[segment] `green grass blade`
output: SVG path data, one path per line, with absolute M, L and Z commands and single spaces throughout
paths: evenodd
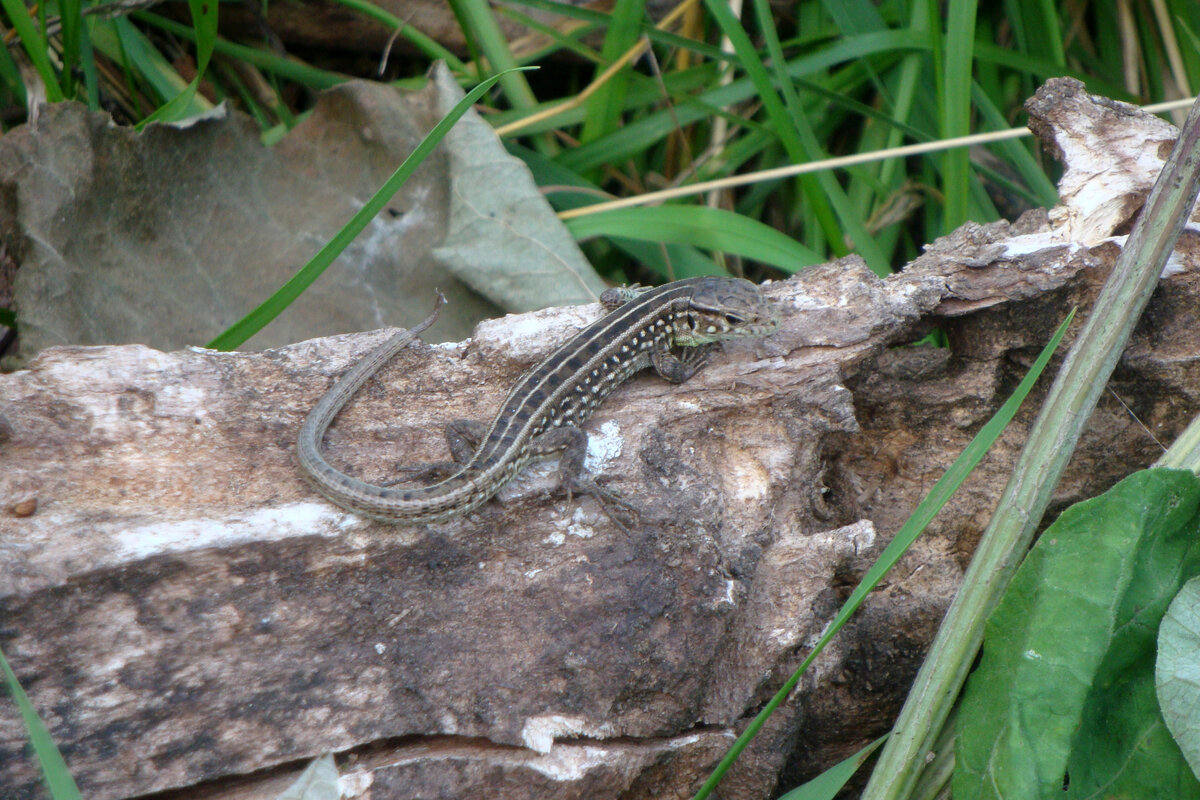
M 201 81 L 205 76 L 217 37 L 217 13 L 218 3 L 207 0 L 189 0 L 189 4 L 195 36 L 197 56 L 196 75 L 181 92 L 138 123 L 135 127 L 140 130 L 152 122 L 168 122 L 183 119 L 192 113 L 193 102 Z
M 887 737 L 887 733 L 815 778 L 779 797 L 778 800 L 832 800 L 876 749 L 883 744 Z
M 796 92 L 796 87 L 787 74 L 785 57 L 773 22 L 771 9 L 767 0 L 753 0 L 775 74 L 774 80 L 782 95 L 790 123 L 790 130 L 794 131 L 797 144 L 809 162 L 827 157 L 827 153 L 821 145 Z M 842 228 L 849 236 L 855 249 L 873 272 L 882 277 L 892 273 L 890 261 L 863 224 L 867 211 L 855 207 L 834 175 L 826 172 L 811 176 L 820 196 L 828 199 Z M 846 249 L 844 242 L 839 238 L 829 243 L 836 254 Z M 811 194 L 806 187 L 806 194 Z
M 976 0 L 949 0 L 945 43 L 944 82 L 940 96 L 940 130 L 942 138 L 951 138 L 969 135 L 971 126 L 971 94 Z M 945 200 L 942 233 L 949 233 L 967 220 L 970 183 L 972 179 L 968 148 L 955 148 L 942 154 L 942 183 Z
M 20 38 L 23 47 L 44 85 L 48 102 L 61 102 L 65 97 L 56 72 L 51 64 L 49 56 L 49 46 L 45 38 L 38 31 L 29 15 L 29 11 L 20 0 L 0 0 L 10 22 Z
M 509 47 L 508 40 L 500 29 L 489 3 L 485 0 L 452 0 L 451 4 L 460 19 L 464 20 L 468 29 L 480 47 L 492 70 L 501 76 L 499 83 L 512 106 L 519 109 L 530 109 L 537 105 L 537 100 Z
M 308 66 L 271 52 L 218 39 L 213 44 L 214 52 L 245 62 L 282 78 L 295 81 L 313 89 L 327 89 L 349 80 L 348 76 Z M 191 27 L 150 12 L 140 11 L 132 15 L 135 19 L 190 41 L 196 41 L 195 32 Z
M 640 25 L 642 34 L 647 36 L 654 44 L 689 52 L 699 55 L 705 60 L 719 62 L 736 61 L 736 56 L 702 41 L 661 30 L 655 27 L 653 22 L 643 19 Z M 566 18 L 587 22 L 603 28 L 611 27 L 611 16 L 607 13 L 582 6 L 576 6 L 565 3 L 560 0 L 510 0 L 511 4 L 524 6 L 550 12 Z
M 630 84 L 630 69 L 623 69 L 616 73 L 592 95 L 586 107 L 585 121 L 580 136 L 580 142 L 592 141 L 618 128 L 621 124 L 625 97 Z M 597 66 L 594 78 L 599 78 L 604 71 L 635 45 L 640 34 L 640 25 L 644 12 L 644 2 L 640 0 L 617 0 L 610 17 L 610 23 L 605 35 L 601 51 L 602 63 Z
M 500 75 L 493 75 L 471 90 L 430 132 L 378 190 L 332 239 L 306 264 L 275 293 L 242 319 L 208 343 L 207 347 L 219 350 L 230 350 L 239 346 L 274 319 L 310 285 L 318 278 L 321 274 L 386 205 L 462 115 L 499 80 Z
M 771 126 L 793 162 L 801 163 L 810 159 L 792 123 L 784 103 L 776 91 L 771 76 L 756 49 L 726 0 L 705 0 L 706 6 L 737 54 L 771 122 Z M 823 195 L 820 184 L 813 175 L 798 178 L 810 210 L 815 216 L 836 254 L 845 256 L 849 251 L 843 241 L 843 235 L 827 195 Z
M 497 11 L 507 18 L 535 33 L 539 33 L 547 39 L 547 44 L 540 48 L 521 54 L 521 66 L 533 64 L 559 56 L 563 51 L 587 62 L 596 63 L 600 61 L 598 54 L 579 40 L 592 37 L 598 30 L 596 26 L 585 25 L 566 34 L 527 15 L 510 8 L 498 8 Z M 523 109 L 520 113 L 529 113 Z
M 77 94 L 74 76 L 76 68 L 80 65 L 81 51 L 82 5 L 80 0 L 59 0 L 59 9 L 61 24 L 61 35 L 62 86 L 65 97 L 75 98 Z
M 7 47 L 1 47 L 0 52 L 0 84 L 10 91 L 15 101 L 24 107 L 27 103 L 25 88 L 17 65 Z
M 44 779 L 53 800 L 81 800 L 81 795 L 48 731 L 30 702 L 3 654 L 0 651 L 0 667 L 3 671 L 9 692 L 18 708 L 32 744 L 33 752 L 42 769 Z
M 469 70 L 456 55 L 412 25 L 410 21 L 404 20 L 365 0 L 335 0 L 336 2 L 365 16 L 380 22 L 398 31 L 398 35 L 408 40 L 417 49 L 433 60 L 442 60 L 458 76 L 465 76 Z
M 563 165 L 577 172 L 585 173 L 606 163 L 616 163 L 641 153 L 648 145 L 661 139 L 677 129 L 708 117 L 709 109 L 736 105 L 756 97 L 757 88 L 751 80 L 743 77 L 727 85 L 701 93 L 702 106 L 684 101 L 669 110 L 659 111 L 627 124 L 619 130 L 597 141 L 564 151 L 558 158 Z M 871 57 L 897 58 L 901 54 L 913 51 L 929 51 L 933 37 L 926 32 L 901 30 L 866 34 L 839 41 L 789 62 L 786 74 L 793 80 L 810 76 L 830 67 Z
M 582 240 L 598 236 L 613 236 L 648 241 L 691 245 L 720 252 L 735 254 L 778 267 L 790 273 L 823 260 L 819 255 L 782 233 L 754 219 L 721 209 L 698 206 L 669 205 L 649 208 L 619 209 L 572 218 L 566 221 L 567 227 L 577 239 Z
M 1031 204 L 1048 208 L 1054 206 L 1058 201 L 1057 188 L 1034 158 L 1026 144 L 1018 140 L 1010 139 L 990 145 L 1003 155 L 1004 162 L 1017 170 L 1029 191 Z M 976 85 L 972 90 L 976 105 L 990 129 L 1001 130 L 1008 128 L 1008 123 L 986 94 Z
M 1009 22 L 1013 24 L 1014 30 L 1017 34 L 1021 52 L 1040 54 L 1061 68 L 1066 65 L 1063 43 L 1065 37 L 1062 30 L 1057 4 L 1051 0 L 1019 0 L 1010 7 L 1016 12 L 1008 15 Z
M 99 110 L 100 102 L 99 80 L 92 40 L 92 32 L 95 22 L 90 20 L 85 22 L 81 27 L 80 49 L 81 53 L 80 61 L 84 79 L 85 98 L 88 109 L 94 111 Z
M 96 28 L 94 42 L 98 50 L 113 59 L 122 61 L 134 76 L 141 79 L 148 88 L 164 103 L 185 91 L 190 82 L 184 80 L 147 37 L 124 16 L 110 20 L 108 26 Z M 202 96 L 191 93 L 182 116 L 192 116 L 212 109 L 212 104 Z M 116 35 L 102 35 L 106 30 Z
M 667 280 L 708 275 L 726 275 L 729 273 L 690 245 L 670 244 L 662 245 L 615 236 L 609 238 L 613 245 Z M 556 210 L 573 209 L 593 203 L 597 196 L 607 196 L 596 186 L 537 152 L 510 143 L 506 146 L 510 153 L 523 160 L 533 173 L 536 184 L 543 188 L 548 200 Z
M 702 800 L 709 795 L 729 768 L 771 715 L 788 697 L 810 665 L 871 592 L 898 561 L 972 471 L 1011 421 L 1049 362 L 1075 316 L 1073 311 L 1058 328 L 1015 391 L 978 433 L 920 503 L 849 596 L 811 652 L 783 686 L 749 725 L 695 796 L 694 800 Z

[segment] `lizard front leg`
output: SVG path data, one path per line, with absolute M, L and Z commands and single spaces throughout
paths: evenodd
M 656 373 L 667 381 L 674 383 L 682 383 L 691 377 L 706 364 L 716 343 L 708 343 L 698 346 L 676 348 L 679 353 L 664 345 L 657 347 L 651 355 L 651 363 Z

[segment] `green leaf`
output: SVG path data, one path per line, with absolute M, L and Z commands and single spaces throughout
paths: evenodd
M 959 736 L 953 794 L 959 800 L 982 797 L 1059 797 L 1069 768 L 1070 796 L 1087 796 L 1086 787 L 1096 788 L 1118 780 L 1144 785 L 1143 797 L 1200 796 L 1179 794 L 1178 771 L 1160 749 L 1144 750 L 1162 724 L 1153 703 L 1145 700 L 1158 621 L 1183 582 L 1200 572 L 1200 519 L 1200 480 L 1190 471 L 1155 469 L 1134 474 L 1103 495 L 1069 508 L 1047 529 L 1021 566 L 987 626 L 982 662 L 967 684 L 958 718 Z
M 1195 775 L 1200 777 L 1200 655 L 1200 578 L 1194 578 L 1186 583 L 1172 602 L 1160 626 L 1156 667 L 1157 697 L 1167 726 Z
M 721 209 L 698 206 L 671 205 L 651 208 L 618 209 L 573 218 L 566 221 L 569 230 L 580 240 L 598 236 L 610 236 L 664 243 L 688 244 L 703 248 L 739 255 L 778 267 L 788 272 L 796 272 L 802 267 L 822 262 L 821 257 L 784 234 L 756 220 Z
M 1058 791 L 1052 796 L 1066 800 L 1094 800 L 1098 798 L 1170 798 L 1174 800 L 1195 800 L 1200 797 L 1200 786 L 1166 726 L 1157 703 L 1154 678 L 1154 627 L 1140 630 L 1150 641 L 1126 654 L 1115 645 L 1097 673 L 1096 686 L 1089 695 L 1068 766 L 1069 788 L 1065 795 Z M 1132 654 L 1138 657 L 1131 663 L 1125 663 Z
M 48 731 L 36 712 L 9 665 L 2 652 L 0 652 L 0 668 L 4 673 L 8 690 L 17 706 L 26 727 L 32 746 L 34 754 L 41 765 L 46 784 L 51 796 L 55 800 L 80 800 L 81 795 Z

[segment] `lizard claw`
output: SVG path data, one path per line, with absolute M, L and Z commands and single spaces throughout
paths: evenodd
M 631 528 L 624 523 L 616 513 L 616 508 L 620 507 L 626 514 L 635 528 L 640 527 L 641 523 L 640 509 L 635 505 L 624 499 L 620 494 L 602 486 L 594 479 L 583 476 L 573 476 L 563 484 L 568 496 L 568 503 L 572 498 L 572 492 L 591 495 L 605 515 L 618 527 L 627 534 L 632 534 Z

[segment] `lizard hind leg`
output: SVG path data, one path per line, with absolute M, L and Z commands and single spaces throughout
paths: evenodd
M 637 507 L 623 498 L 617 493 L 602 486 L 586 471 L 584 463 L 586 455 L 587 435 L 582 429 L 572 426 L 554 427 L 536 437 L 531 444 L 530 453 L 532 458 L 539 459 L 559 455 L 559 473 L 561 484 L 570 502 L 575 494 L 591 495 L 605 515 L 624 532 L 631 533 L 630 527 L 616 514 L 618 508 L 622 509 L 635 527 L 640 526 L 640 513 Z
M 470 460 L 486 433 L 486 425 L 476 420 L 460 419 L 452 421 L 445 426 L 444 435 L 453 460 L 432 462 L 413 465 L 398 465 L 392 469 L 404 475 L 379 483 L 380 486 L 391 486 L 404 483 L 423 481 L 438 481 L 443 480 L 459 472 Z

